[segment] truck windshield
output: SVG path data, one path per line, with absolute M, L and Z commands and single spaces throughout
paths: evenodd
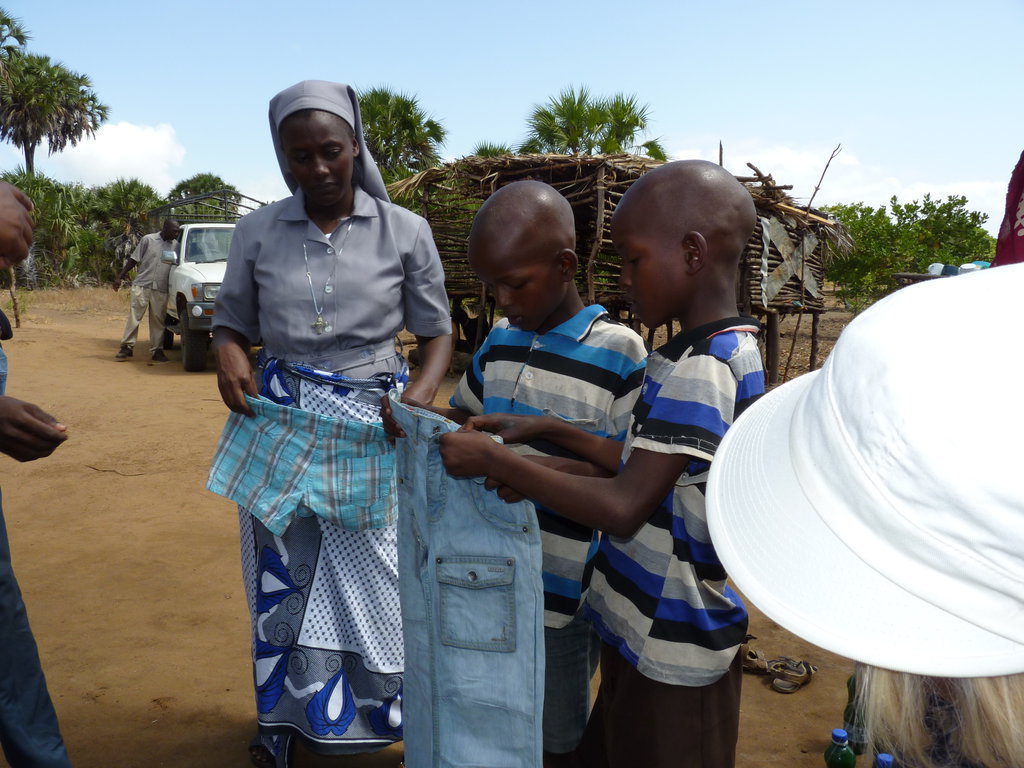
M 233 228 L 199 228 L 189 230 L 186 241 L 184 260 L 196 263 L 207 263 L 227 260 L 230 243 L 233 233 Z

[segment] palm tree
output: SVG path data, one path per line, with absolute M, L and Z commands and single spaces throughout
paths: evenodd
M 0 8 L 0 76 L 6 76 L 6 64 L 12 57 L 21 54 L 29 38 L 28 34 L 19 20 L 7 13 L 6 9 Z
M 361 94 L 359 100 L 366 142 L 384 177 L 385 181 L 389 182 L 436 165 L 440 159 L 439 148 L 444 142 L 447 132 L 440 122 L 430 117 L 419 105 L 415 96 L 394 92 L 386 87 L 374 87 Z
M 477 144 L 472 150 L 471 155 L 482 157 L 494 157 L 504 155 L 516 154 L 516 150 L 509 145 L 489 142 L 484 141 Z
M 33 286 L 38 282 L 45 284 L 58 284 L 76 279 L 83 263 L 89 255 L 81 247 L 92 224 L 93 194 L 81 184 L 64 184 L 41 174 L 28 174 L 19 169 L 18 173 L 4 173 L 2 179 L 20 187 L 35 203 L 35 234 L 33 259 L 25 264 L 21 271 L 25 282 Z
M 63 183 L 39 173 L 30 175 L 20 169 L 0 174 L 0 179 L 21 188 L 34 202 L 35 234 L 30 256 L 16 267 L 17 279 L 11 279 L 12 286 L 19 282 L 34 288 L 40 285 L 78 285 L 83 281 L 97 283 L 113 277 L 109 254 L 104 247 L 103 237 L 97 232 L 96 192 L 78 183 Z
M 99 101 L 87 76 L 76 73 L 44 56 L 33 54 L 18 54 L 8 59 L 6 76 L 0 87 L 0 139 L 9 140 L 24 151 L 25 159 L 25 170 L 30 175 L 34 173 L 34 154 L 43 139 L 47 142 L 50 154 L 61 151 L 68 145 L 74 146 L 86 135 L 92 135 L 108 115 L 108 107 Z
M 149 211 L 161 205 L 163 201 L 153 188 L 137 179 L 119 179 L 96 189 L 96 208 L 95 213 L 98 228 L 105 234 L 108 247 L 114 252 L 116 261 L 120 261 L 132 252 L 141 237 L 150 230 Z
M 657 138 L 640 143 L 639 138 L 648 127 L 649 106 L 640 104 L 635 97 L 617 94 L 609 98 L 594 98 L 586 87 L 575 88 L 571 86 L 545 104 L 536 106 L 527 120 L 528 130 L 527 138 L 520 147 L 522 153 L 547 152 L 569 154 L 640 152 L 660 161 L 668 158 Z
M 591 98 L 589 90 L 584 86 L 577 90 L 571 86 L 544 105 L 535 106 L 527 121 L 528 137 L 519 150 L 524 153 L 548 152 L 570 154 L 593 154 L 597 146 L 598 135 L 601 125 L 600 103 Z
M 605 121 L 600 137 L 599 147 L 602 154 L 611 154 L 627 152 L 637 154 L 644 154 L 656 160 L 667 160 L 667 156 L 658 139 L 653 139 L 637 144 L 637 139 L 648 127 L 649 106 L 639 103 L 635 96 L 618 93 L 602 102 Z

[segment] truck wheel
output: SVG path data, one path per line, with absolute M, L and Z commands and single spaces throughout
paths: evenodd
M 199 372 L 205 370 L 210 337 L 208 332 L 204 330 L 193 330 L 189 328 L 188 315 L 184 312 L 180 313 L 182 359 L 184 371 Z

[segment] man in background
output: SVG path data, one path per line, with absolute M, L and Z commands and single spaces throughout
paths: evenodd
M 168 279 L 171 264 L 162 259 L 164 252 L 174 254 L 178 246 L 177 238 L 181 230 L 178 222 L 172 219 L 165 219 L 160 231 L 143 236 L 131 257 L 127 259 L 113 286 L 115 291 L 119 289 L 129 272 L 137 266 L 137 273 L 131 287 L 129 314 L 116 360 L 120 362 L 131 358 L 143 317 L 149 310 L 149 336 L 152 362 L 161 363 L 168 361 L 162 347 L 168 290 Z

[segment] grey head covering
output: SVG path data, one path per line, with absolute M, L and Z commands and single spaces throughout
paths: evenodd
M 338 116 L 347 122 L 352 129 L 359 147 L 359 153 L 355 160 L 353 172 L 353 182 L 369 195 L 390 202 L 380 171 L 366 146 L 356 92 L 349 85 L 317 80 L 306 80 L 285 89 L 271 99 L 269 107 L 269 118 L 274 147 L 284 179 L 293 194 L 299 186 L 291 173 L 280 142 L 279 129 L 281 122 L 290 115 L 301 110 L 312 109 L 324 111 Z

